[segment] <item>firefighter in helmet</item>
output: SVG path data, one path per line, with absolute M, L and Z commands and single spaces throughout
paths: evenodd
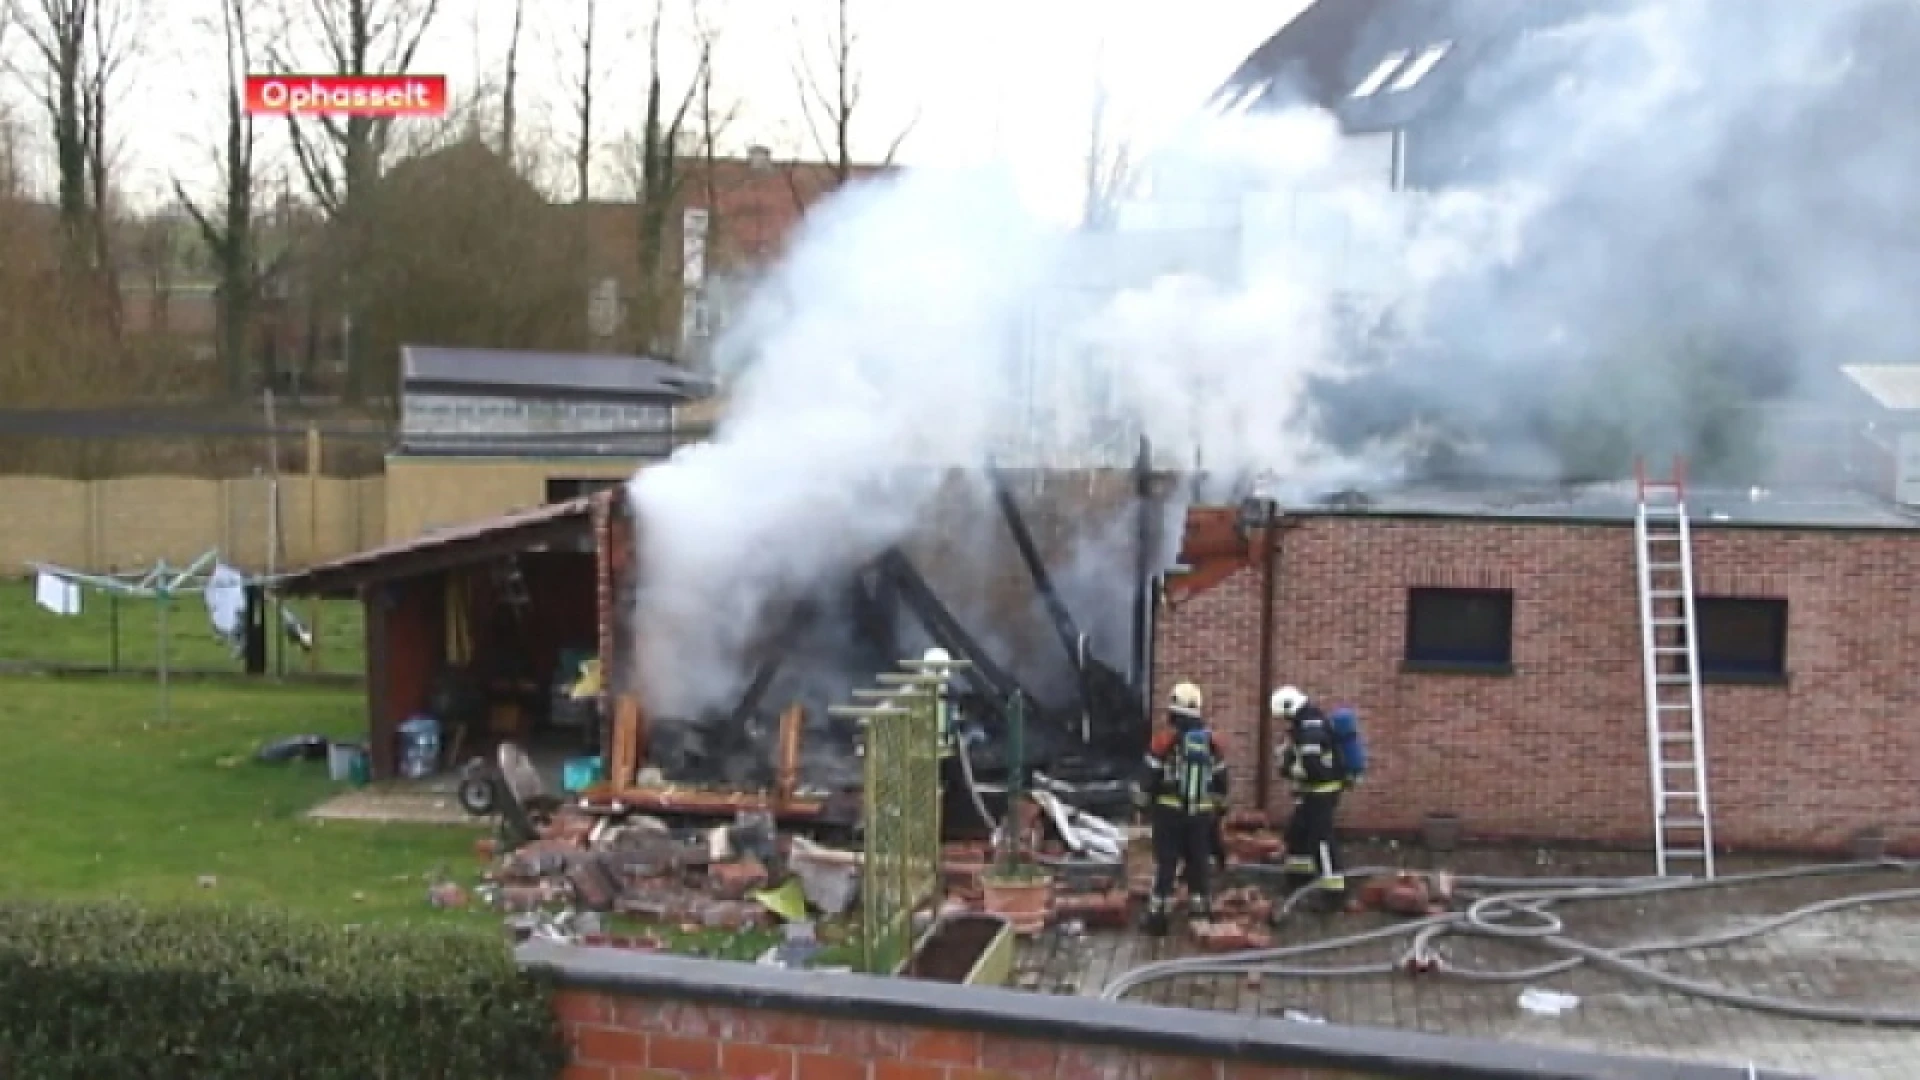
M 1150 815 L 1155 873 L 1144 929 L 1151 935 L 1166 934 L 1176 882 L 1183 876 L 1188 890 L 1189 918 L 1204 919 L 1211 916 L 1211 871 L 1215 856 L 1217 815 L 1225 808 L 1229 785 L 1229 772 L 1218 742 L 1204 720 L 1202 691 L 1189 681 L 1173 686 L 1167 703 L 1168 727 L 1152 736 L 1134 791 L 1135 804 Z
M 1277 755 L 1280 772 L 1291 782 L 1295 802 L 1286 832 L 1283 869 L 1288 893 L 1312 884 L 1337 897 L 1345 891 L 1345 880 L 1340 870 L 1334 830 L 1340 796 L 1349 781 L 1338 738 L 1325 712 L 1296 686 L 1284 686 L 1274 692 L 1270 700 L 1271 716 L 1286 723 L 1288 734 Z
M 926 649 L 921 658 L 923 670 L 944 675 L 936 689 L 936 707 L 939 773 L 941 788 L 941 831 L 943 841 L 975 840 L 990 836 L 991 828 L 982 819 L 974 791 L 960 757 L 962 694 L 953 671 L 951 655 L 942 647 Z

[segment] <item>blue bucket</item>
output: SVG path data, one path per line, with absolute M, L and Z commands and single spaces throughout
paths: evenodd
M 592 786 L 600 780 L 602 775 L 602 759 L 598 756 L 569 759 L 563 764 L 562 777 L 562 787 L 568 793 L 576 793 Z

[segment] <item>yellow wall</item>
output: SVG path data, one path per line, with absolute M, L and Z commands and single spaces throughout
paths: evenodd
M 543 505 L 546 501 L 546 483 L 549 478 L 626 479 L 635 472 L 635 463 L 614 459 L 392 458 L 386 462 L 386 542 L 404 541 L 434 529 L 465 524 Z
M 249 570 L 264 570 L 268 564 L 270 485 L 264 478 L 213 479 L 167 475 L 129 476 L 89 482 L 50 477 L 0 475 L 0 577 L 26 573 L 25 562 L 48 562 L 88 572 L 149 566 L 162 559 L 180 566 L 216 547 L 226 560 Z M 280 481 L 281 567 L 295 567 L 348 554 L 386 541 L 384 485 L 381 477 L 357 479 L 293 476 Z

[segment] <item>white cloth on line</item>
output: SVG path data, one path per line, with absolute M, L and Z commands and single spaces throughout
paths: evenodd
M 38 575 L 36 583 L 36 601 L 39 606 L 53 614 L 65 616 L 81 614 L 81 594 L 78 584 L 54 574 L 43 572 Z
M 244 577 L 234 569 L 222 563 L 210 576 L 204 590 L 204 598 L 213 628 L 218 635 L 230 639 L 239 639 L 244 633 L 247 602 Z

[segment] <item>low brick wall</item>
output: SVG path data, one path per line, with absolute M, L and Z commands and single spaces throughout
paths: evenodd
M 574 1053 L 564 1080 L 1007 1080 L 1022 1078 L 1073 1080 L 1377 1080 L 1412 1077 L 1451 1080 L 1786 1080 L 1741 1069 L 1618 1058 L 1402 1032 L 1303 1024 L 1229 1014 L 860 976 L 810 973 L 624 951 L 532 943 L 520 949 L 522 965 L 557 984 L 557 1006 Z

